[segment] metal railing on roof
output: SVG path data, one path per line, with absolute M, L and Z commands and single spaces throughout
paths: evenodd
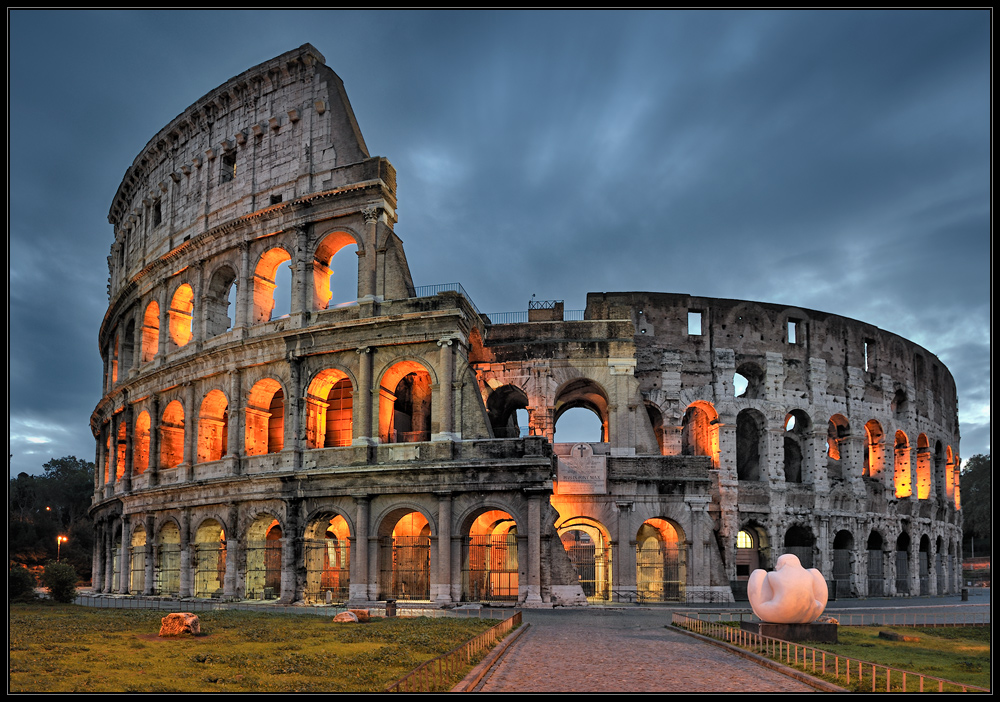
M 414 297 L 430 297 L 446 291 L 452 291 L 457 292 L 463 295 L 476 312 L 478 314 L 483 315 L 474 302 L 471 297 L 459 282 L 442 284 L 419 286 L 415 288 Z

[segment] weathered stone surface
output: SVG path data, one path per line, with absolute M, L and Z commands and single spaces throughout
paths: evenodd
M 341 623 L 358 623 L 360 618 L 354 611 L 339 612 L 331 621 Z
M 197 635 L 201 634 L 199 617 L 192 613 L 171 613 L 161 619 L 161 627 L 159 632 L 159 636 L 166 637 L 188 635 Z

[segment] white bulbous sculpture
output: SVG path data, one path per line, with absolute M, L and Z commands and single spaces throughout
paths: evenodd
M 815 621 L 822 613 L 828 601 L 828 590 L 826 582 L 821 573 L 815 568 L 805 570 L 796 555 L 784 554 L 778 558 L 774 571 L 769 573 L 761 569 L 755 570 L 750 576 L 748 584 L 748 594 L 753 613 L 764 622 L 775 623 L 809 623 Z

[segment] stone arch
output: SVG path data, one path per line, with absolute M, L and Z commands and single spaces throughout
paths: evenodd
M 245 413 L 245 451 L 248 456 L 260 455 L 282 451 L 284 443 L 285 396 L 282 385 L 277 379 L 266 377 L 256 382 L 251 389 L 247 398 Z
M 845 467 L 847 463 L 843 454 L 846 447 L 846 440 L 850 435 L 850 426 L 846 417 L 840 413 L 830 416 L 827 427 L 827 474 L 830 479 L 841 480 L 848 477 L 845 473 Z
M 809 527 L 801 525 L 792 525 L 785 533 L 783 541 L 783 551 L 797 556 L 802 566 L 807 569 L 812 568 L 814 563 L 815 537 Z
M 739 480 L 758 481 L 767 480 L 766 419 L 762 413 L 757 410 L 748 408 L 740 411 L 737 416 L 736 427 L 736 441 L 737 475 Z
M 857 593 L 854 581 L 854 535 L 848 530 L 844 529 L 837 532 L 834 536 L 832 545 L 833 553 L 833 570 L 834 594 L 836 598 L 851 597 Z
M 282 539 L 285 535 L 277 517 L 271 511 L 262 511 L 255 515 L 246 532 L 244 545 L 245 565 L 244 569 L 245 581 L 245 598 L 268 600 L 281 598 L 282 554 Z
M 908 497 L 913 494 L 912 483 L 912 475 L 910 461 L 910 444 L 906 433 L 898 429 L 895 433 L 894 458 L 894 476 L 893 481 L 896 498 Z
M 646 401 L 644 404 L 653 434 L 656 441 L 657 451 L 660 455 L 666 455 L 667 451 L 663 416 L 659 407 L 654 402 Z
M 158 352 L 159 334 L 160 323 L 159 318 L 160 311 L 158 302 L 153 300 L 146 306 L 143 318 L 143 323 L 141 335 L 140 360 L 144 364 L 152 361 Z
M 612 592 L 613 548 L 609 530 L 598 520 L 583 516 L 577 516 L 557 522 L 556 528 L 562 544 L 578 576 L 580 585 L 589 601 L 604 602 L 610 601 Z
M 736 368 L 733 381 L 734 385 L 734 396 L 746 399 L 764 399 L 766 374 L 760 364 L 754 361 L 743 361 Z
M 350 596 L 350 559 L 352 526 L 348 518 L 337 510 L 325 508 L 320 510 L 308 519 L 304 533 L 304 549 L 306 580 L 303 595 L 307 603 L 345 602 Z
M 126 323 L 124 335 L 121 341 L 121 371 L 126 378 L 129 371 L 133 366 L 135 358 L 135 334 L 136 320 L 133 318 Z
M 867 582 L 868 588 L 867 593 L 869 597 L 884 597 L 887 592 L 885 585 L 885 571 L 884 560 L 885 540 L 879 531 L 873 529 L 870 533 L 866 543 L 867 557 Z
M 461 600 L 466 601 L 499 601 L 518 602 L 520 585 L 518 551 L 518 532 L 516 519 L 509 511 L 486 505 L 480 505 L 460 521 L 463 542 L 462 553 L 462 585 Z
M 151 420 L 149 412 L 144 410 L 137 414 L 134 426 L 133 472 L 137 475 L 143 474 L 148 469 L 150 456 Z
M 353 439 L 353 384 L 347 373 L 337 368 L 329 367 L 319 371 L 309 384 L 306 393 L 306 444 L 308 448 L 319 448 L 343 446 L 350 446 Z
M 527 410 L 529 402 L 526 392 L 516 385 L 508 384 L 496 388 L 490 394 L 486 401 L 487 413 L 495 438 L 518 438 L 520 434 L 520 428 L 517 415 L 518 410 Z
M 185 420 L 183 406 L 179 400 L 173 400 L 168 403 L 163 412 L 160 425 L 160 468 L 165 469 L 175 468 L 183 462 L 183 455 L 185 428 Z
M 236 270 L 230 263 L 224 262 L 212 272 L 205 298 L 205 319 L 206 339 L 226 333 L 234 326 L 235 311 L 230 315 L 233 291 L 238 285 L 238 278 Z
M 909 534 L 904 530 L 899 535 L 896 540 L 895 549 L 895 565 L 896 569 L 895 584 L 897 594 L 910 594 L 910 578 L 909 569 L 911 540 Z
M 252 324 L 270 322 L 275 305 L 275 292 L 278 267 L 291 260 L 291 256 L 283 246 L 275 246 L 265 251 L 259 258 L 254 270 L 252 288 L 253 305 Z
M 881 425 L 878 421 L 871 419 L 865 425 L 866 438 L 864 456 L 863 477 L 877 479 L 882 476 L 884 469 L 884 453 L 883 449 L 884 437 L 884 432 Z
M 432 520 L 420 510 L 398 505 L 381 519 L 377 532 L 378 544 L 378 599 L 430 600 L 431 545 L 433 534 Z
M 807 413 L 800 409 L 794 409 L 786 414 L 784 425 L 785 429 L 783 440 L 783 465 L 785 482 L 790 483 L 812 482 L 809 478 L 810 458 L 808 448 L 808 437 L 813 425 Z
M 430 441 L 432 421 L 432 387 L 435 382 L 430 366 L 417 359 L 403 359 L 395 362 L 384 371 L 379 382 L 379 438 L 382 443 L 404 443 Z
M 337 274 L 331 263 L 336 256 L 339 261 L 350 251 L 341 251 L 353 245 L 355 253 L 364 249 L 354 235 L 344 230 L 335 230 L 323 235 L 314 252 L 312 277 L 313 281 L 313 310 L 324 310 L 329 308 L 334 297 L 338 298 L 336 302 L 344 302 L 357 299 L 359 292 L 357 281 L 359 276 L 359 257 L 355 256 L 353 262 L 353 275 L 345 275 L 346 279 L 354 281 L 354 289 L 335 295 L 334 291 L 338 287 L 332 284 L 332 278 Z
M 160 526 L 157 532 L 155 559 L 155 570 L 156 574 L 155 593 L 161 595 L 178 596 L 180 591 L 181 536 L 178 523 L 172 518 L 168 518 Z
M 711 456 L 717 465 L 719 453 L 719 434 L 718 430 L 719 416 L 711 402 L 697 401 L 690 404 L 685 411 L 682 421 L 681 440 L 681 455 L 702 456 Z
M 931 594 L 930 585 L 930 579 L 932 556 L 932 548 L 930 539 L 927 534 L 923 534 L 919 540 L 918 551 L 918 572 L 919 592 L 920 596 L 927 596 Z
M 222 523 L 213 517 L 205 517 L 194 532 L 192 565 L 194 572 L 194 583 L 193 596 L 202 598 L 222 595 L 224 587 L 227 555 L 225 531 Z
M 919 433 L 917 439 L 916 466 L 912 473 L 915 484 L 915 492 L 918 499 L 925 500 L 931 498 L 932 484 L 932 457 L 928 437 L 923 433 Z
M 116 465 L 115 480 L 120 481 L 124 476 L 126 469 L 127 426 L 126 421 L 119 421 L 116 445 L 117 458 L 116 456 Z
M 686 580 L 686 545 L 683 530 L 676 522 L 661 518 L 652 518 L 644 521 L 638 530 L 636 536 L 636 581 L 638 602 L 684 601 Z
M 894 393 L 890 406 L 893 415 L 897 421 L 905 418 L 908 408 L 908 400 L 906 392 L 902 388 L 897 388 Z
M 147 534 L 143 523 L 138 523 L 133 526 L 129 546 L 129 576 L 128 591 L 133 594 L 141 594 L 145 592 L 146 584 L 145 576 L 146 570 Z
M 120 342 L 118 329 L 116 329 L 113 334 L 109 353 L 110 363 L 111 384 L 117 383 L 118 379 L 119 351 Z
M 169 339 L 179 348 L 185 346 L 191 339 L 193 335 L 193 303 L 194 293 L 190 284 L 182 283 L 176 288 L 171 300 L 168 311 L 168 319 Z
M 224 392 L 218 389 L 214 389 L 207 393 L 202 402 L 199 414 L 197 451 L 197 462 L 201 463 L 220 460 L 227 452 L 229 415 L 228 400 Z
M 945 451 L 946 460 L 945 475 L 945 488 L 947 498 L 957 503 L 957 498 L 955 488 L 958 482 L 958 471 L 955 463 L 954 454 L 950 445 L 947 445 Z
M 559 420 L 567 411 L 578 408 L 585 408 L 596 414 L 601 423 L 601 442 L 609 442 L 609 426 L 608 395 L 602 386 L 594 380 L 583 377 L 578 377 L 564 383 L 555 393 L 553 422 L 553 426 L 557 426 Z
M 766 529 L 755 522 L 749 521 L 737 532 L 735 560 L 737 580 L 745 583 L 753 571 L 759 569 L 767 569 L 769 560 L 770 548 L 769 540 Z M 742 599 L 746 599 L 744 583 Z

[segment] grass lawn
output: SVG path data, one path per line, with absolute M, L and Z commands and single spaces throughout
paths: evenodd
M 157 636 L 164 611 L 92 609 L 70 605 L 13 604 L 9 611 L 9 692 L 234 692 L 238 691 L 291 692 L 379 691 L 423 662 L 448 651 L 494 625 L 497 620 L 450 617 L 374 619 L 367 624 L 334 624 L 328 616 L 275 614 L 241 611 L 216 611 L 199 613 L 203 636 L 161 639 Z

